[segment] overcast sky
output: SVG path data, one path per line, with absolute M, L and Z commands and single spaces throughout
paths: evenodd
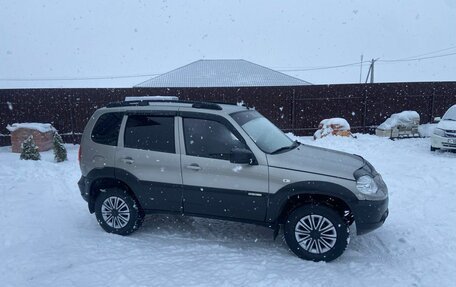
M 234 1 L 134 1 L 92 0 L 64 1 L 38 0 L 32 1 L 0 0 L 0 88 L 25 87 L 130 87 L 157 74 L 161 74 L 199 59 L 243 59 L 285 72 L 315 84 L 357 83 L 360 77 L 360 64 L 331 69 L 309 70 L 313 68 L 343 65 L 359 62 L 362 54 L 365 60 L 380 58 L 375 65 L 375 82 L 421 81 L 456 81 L 456 0 L 437 0 L 329 1 L 268 1 L 262 0 Z M 440 56 L 448 54 L 454 55 L 413 61 L 381 62 L 389 60 Z M 125 78 L 84 80 L 61 80 L 87 78 L 132 76 L 145 75 L 147 76 Z M 368 67 L 367 62 L 363 69 L 362 81 L 366 78 Z M 18 80 L 47 79 L 39 81 L 16 81 Z

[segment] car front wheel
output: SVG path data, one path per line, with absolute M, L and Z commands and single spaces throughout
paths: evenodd
M 143 222 L 144 214 L 135 200 L 135 199 L 130 196 L 127 191 L 120 188 L 109 188 L 101 190 L 95 202 L 95 211 L 97 220 L 100 225 L 106 232 L 122 235 L 127 235 L 133 232 L 140 227 Z
M 342 217 L 334 210 L 328 207 L 320 205 L 313 204 L 311 205 L 305 205 L 295 209 L 289 215 L 284 227 L 284 231 L 285 239 L 289 247 L 296 255 L 305 260 L 318 261 L 331 261 L 337 258 L 343 253 L 347 246 L 349 241 L 349 229 L 348 225 Z

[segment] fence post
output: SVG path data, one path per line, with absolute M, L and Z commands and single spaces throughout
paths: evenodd
M 363 133 L 366 133 L 366 126 L 367 110 L 367 93 L 365 89 L 364 92 L 364 103 L 363 120 Z
M 432 123 L 434 118 L 434 114 L 435 100 L 435 87 L 433 87 L 433 90 L 431 100 L 431 107 L 429 123 Z
M 295 110 L 296 105 L 295 100 L 295 88 L 293 88 L 292 93 L 292 124 L 291 122 L 292 126 L 292 130 L 294 134 L 295 132 L 295 119 L 296 115 Z
M 71 132 L 73 145 L 76 144 L 75 133 L 74 128 L 75 130 L 74 117 L 74 112 L 71 100 L 72 96 L 70 95 L 69 94 L 68 100 L 70 115 Z

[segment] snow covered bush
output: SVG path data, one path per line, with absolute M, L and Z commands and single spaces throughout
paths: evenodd
M 32 135 L 31 134 L 21 145 L 21 152 L 20 159 L 27 160 L 40 160 L 41 157 Z
M 53 145 L 54 157 L 57 162 L 62 162 L 67 160 L 67 151 L 64 145 L 64 143 L 60 135 L 56 132 L 54 134 L 53 141 Z
M 352 136 L 349 123 L 344 119 L 342 118 L 332 118 L 328 119 L 325 119 L 320 122 L 318 129 L 314 134 L 314 139 L 317 139 L 322 138 L 329 135 L 348 136 Z

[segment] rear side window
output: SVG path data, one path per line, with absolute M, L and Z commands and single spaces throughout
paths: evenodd
M 94 142 L 101 144 L 107 145 L 116 146 L 117 144 L 121 122 L 123 117 L 123 113 L 107 113 L 100 116 L 95 125 L 92 131 L 91 137 Z
M 154 151 L 170 153 L 175 153 L 174 124 L 174 117 L 153 116 L 143 115 L 129 115 L 126 125 L 124 139 L 124 146 L 130 148 Z

